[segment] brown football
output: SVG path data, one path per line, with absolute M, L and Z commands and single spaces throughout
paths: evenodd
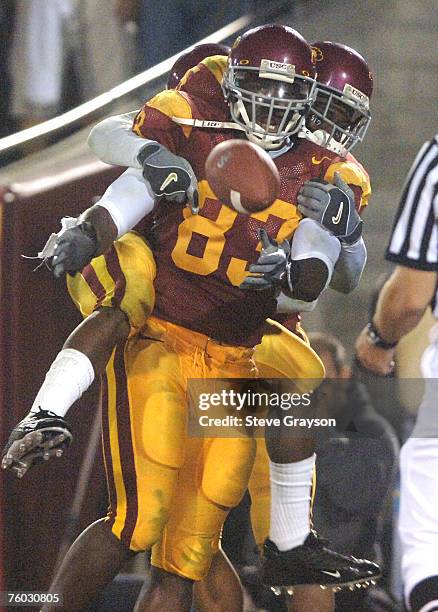
M 257 145 L 245 140 L 232 139 L 223 142 L 214 147 L 207 158 L 205 167 L 207 180 L 216 196 L 220 201 L 241 213 L 251 214 L 268 208 L 278 196 L 280 188 L 280 179 L 278 171 L 273 161 L 267 152 Z

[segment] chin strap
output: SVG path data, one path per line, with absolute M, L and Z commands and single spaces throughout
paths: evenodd
M 185 125 L 199 128 L 210 129 L 228 129 L 237 130 L 241 131 L 246 132 L 245 128 L 234 122 L 226 122 L 209 120 L 193 119 L 188 119 L 172 116 L 172 121 L 180 125 Z
M 328 133 L 323 130 L 319 130 L 312 132 L 307 128 L 302 126 L 297 134 L 298 138 L 305 139 L 310 141 L 324 148 L 333 152 L 338 155 L 345 157 L 348 152 L 343 146 L 332 138 Z M 172 116 L 172 121 L 180 125 L 189 126 L 204 129 L 226 129 L 237 130 L 243 132 L 248 132 L 244 127 L 235 122 L 228 122 L 220 121 L 183 118 Z
M 314 132 L 303 126 L 300 130 L 298 134 L 298 138 L 306 139 L 334 153 L 343 157 L 346 157 L 348 151 L 338 142 L 331 137 L 326 131 L 322 130 L 317 130 Z

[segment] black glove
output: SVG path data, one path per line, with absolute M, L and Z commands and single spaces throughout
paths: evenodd
M 96 234 L 91 223 L 85 221 L 80 224 L 61 232 L 56 241 L 53 251 L 53 256 L 51 260 L 52 270 L 55 277 L 58 278 L 67 273 L 72 275 L 81 270 L 93 259 L 98 249 L 98 242 Z
M 259 234 L 262 245 L 262 251 L 256 263 L 250 265 L 249 270 L 253 275 L 247 276 L 240 286 L 241 289 L 258 291 L 270 289 L 280 289 L 286 281 L 287 282 L 290 265 L 289 257 L 290 253 L 290 246 L 288 241 L 283 242 L 280 246 L 275 240 L 271 239 L 265 229 L 260 229 Z
M 70 445 L 73 439 L 70 427 L 63 418 L 49 411 L 45 411 L 40 408 L 38 412 L 30 412 L 12 431 L 3 452 L 1 465 L 3 469 L 13 471 L 20 479 L 35 464 L 53 457 L 58 457 L 62 456 L 64 449 Z
M 362 231 L 362 221 L 356 209 L 354 193 L 345 181 L 340 177 L 339 173 L 334 174 L 335 185 L 322 180 L 313 179 L 305 182 L 300 189 L 297 197 L 298 209 L 303 215 L 316 221 L 344 243 L 352 244 L 360 238 Z
M 158 143 L 147 143 L 140 151 L 137 157 L 143 168 L 143 176 L 148 181 L 155 196 L 158 200 L 164 196 L 169 200 L 181 204 L 188 201 L 191 209 L 195 215 L 199 209 L 198 198 L 198 186 L 196 177 L 190 163 L 185 159 L 172 153 L 165 147 Z

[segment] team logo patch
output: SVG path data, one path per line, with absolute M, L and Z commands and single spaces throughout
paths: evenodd
M 336 215 L 337 216 L 332 216 L 332 221 L 334 225 L 338 225 L 341 220 L 342 216 L 343 209 L 344 205 L 344 202 L 341 201 L 338 211 Z
M 296 72 L 295 70 L 295 66 L 291 64 L 272 61 L 267 59 L 262 59 L 260 65 L 259 76 L 262 78 L 268 78 L 276 80 L 282 80 L 290 83 L 294 82 Z
M 323 60 L 324 58 L 324 56 L 322 51 L 320 48 L 313 46 L 312 49 L 312 62 L 318 62 Z
M 176 173 L 175 172 L 171 172 L 165 179 L 160 187 L 160 191 L 164 191 L 168 185 L 169 185 L 173 182 L 177 182 L 178 181 L 178 177 Z
M 325 159 L 329 160 L 329 162 L 331 158 L 327 157 L 328 156 L 324 156 L 320 159 L 317 159 L 317 157 L 315 155 L 311 157 L 312 164 L 317 165 L 321 164 Z
M 353 100 L 358 101 L 361 105 L 367 109 L 369 109 L 369 100 L 368 96 L 356 88 L 351 85 L 346 83 L 343 90 L 343 94 L 347 97 Z

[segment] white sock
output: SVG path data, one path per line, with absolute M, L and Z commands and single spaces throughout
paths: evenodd
M 39 409 L 50 411 L 63 418 L 74 402 L 80 398 L 82 394 L 92 383 L 94 379 L 94 370 L 90 359 L 83 353 L 75 349 L 69 348 L 62 349 L 55 359 L 46 375 L 45 379 L 35 399 L 30 412 L 38 412 Z
M 310 514 L 311 486 L 315 464 L 316 454 L 299 462 L 280 464 L 270 461 L 271 501 L 270 538 L 276 545 L 281 552 L 303 544 L 310 531 Z

